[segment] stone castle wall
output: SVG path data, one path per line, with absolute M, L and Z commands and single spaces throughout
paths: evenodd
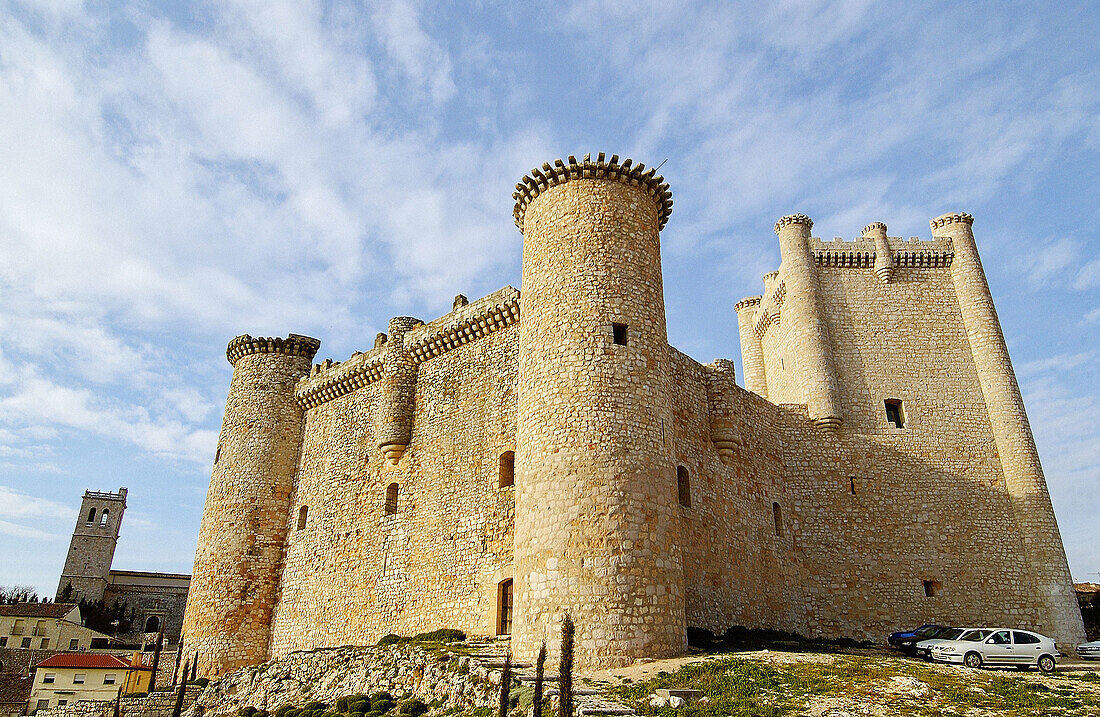
M 1083 638 L 1079 615 L 1064 606 L 1061 592 L 1072 591 L 1057 529 L 1007 356 L 976 359 L 975 340 L 996 343 L 995 317 L 972 298 L 973 236 L 955 231 L 924 242 L 887 238 L 885 224 L 873 223 L 855 242 L 825 242 L 810 236 L 811 220 L 797 214 L 776 223 L 784 264 L 764 279 L 764 295 L 737 303 L 747 390 L 736 385 L 732 361 L 700 364 L 666 344 L 658 235 L 672 206 L 667 187 L 656 173 L 600 156 L 536 169 L 517 188 L 516 220 L 524 234 L 524 296 L 510 286 L 472 303 L 457 296 L 453 312 L 427 324 L 400 316 L 370 351 L 308 369 L 302 355 L 278 350 L 278 340 L 248 338 L 238 356 L 202 531 L 185 628 L 204 675 L 304 648 L 370 643 L 387 633 L 410 634 L 448 626 L 483 635 L 501 631 L 502 583 L 515 579 L 513 645 L 519 659 L 532 659 L 542 638 L 553 646 L 565 610 L 576 620 L 579 665 L 607 665 L 683 650 L 685 628 L 772 627 L 819 636 L 877 638 L 900 625 L 929 621 L 1011 624 L 1038 629 L 1070 644 Z M 887 423 L 886 400 L 902 401 L 903 428 Z M 515 486 L 501 486 L 502 456 L 514 457 Z

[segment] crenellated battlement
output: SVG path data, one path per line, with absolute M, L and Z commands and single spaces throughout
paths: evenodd
M 554 186 L 578 179 L 609 179 L 642 188 L 656 201 L 658 209 L 658 229 L 663 229 L 671 213 L 673 202 L 669 184 L 652 167 L 647 170 L 644 164 L 633 165 L 633 160 L 627 158 L 620 164 L 618 155 L 612 155 L 609 161 L 605 161 L 605 154 L 600 152 L 594 162 L 587 153 L 579 163 L 571 154 L 566 162 L 556 158 L 553 165 L 545 162 L 541 168 L 534 168 L 517 185 L 513 197 L 516 201 L 513 213 L 516 225 L 522 232 L 524 218 L 528 205 L 541 193 Z
M 275 353 L 296 356 L 304 356 L 312 360 L 322 343 L 317 339 L 297 334 L 289 334 L 287 338 L 269 337 L 255 337 L 245 334 L 237 337 L 228 344 L 226 354 L 228 361 L 234 366 L 239 359 L 247 355 L 263 353 Z
M 739 312 L 744 309 L 757 307 L 761 302 L 763 296 L 754 296 L 745 298 L 737 302 L 734 307 L 735 311 Z
M 929 221 L 933 234 L 936 230 L 955 223 L 964 224 L 968 226 L 972 226 L 974 221 L 973 215 L 963 212 L 946 213 Z
M 509 326 L 519 320 L 520 310 L 519 304 L 520 292 L 511 286 L 507 286 L 475 302 L 464 304 L 456 303 L 453 312 L 411 331 L 405 336 L 405 345 L 416 363 L 421 363 L 453 349 L 486 336 Z
M 783 227 L 794 225 L 801 225 L 806 227 L 808 231 L 812 229 L 814 223 L 806 214 L 797 213 L 796 214 L 786 215 L 780 218 L 774 225 L 774 232 L 778 235 Z

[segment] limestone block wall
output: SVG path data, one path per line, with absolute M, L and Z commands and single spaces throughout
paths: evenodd
M 303 443 L 295 489 L 286 524 L 287 547 L 281 592 L 272 627 L 272 656 L 280 656 L 298 648 L 371 643 L 387 633 L 412 634 L 442 627 L 462 628 L 471 634 L 493 634 L 497 631 L 499 585 L 511 576 L 515 487 L 499 485 L 500 455 L 515 449 L 517 291 L 507 288 L 427 325 L 411 326 L 398 337 L 391 331 L 385 345 L 344 363 L 318 370 L 299 386 L 299 395 L 309 403 L 324 392 L 347 392 L 315 404 L 306 413 Z M 374 420 L 381 410 L 407 415 L 407 445 L 394 466 L 383 451 Z M 392 362 L 416 371 L 406 403 L 397 406 L 384 381 L 371 381 L 371 368 L 386 353 Z M 387 513 L 387 488 L 397 484 L 396 511 Z M 302 506 L 306 508 L 304 527 L 298 528 Z

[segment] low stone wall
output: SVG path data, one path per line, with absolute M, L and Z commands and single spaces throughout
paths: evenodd
M 499 684 L 499 670 L 490 667 L 483 660 L 438 649 L 426 649 L 415 644 L 368 648 L 346 647 L 295 652 L 272 662 L 238 670 L 209 685 L 197 701 L 188 717 L 234 715 L 241 708 L 251 706 L 258 709 L 273 711 L 284 704 L 301 705 L 314 699 L 332 704 L 342 696 L 388 691 L 399 699 L 417 698 L 431 706 L 433 713 L 455 708 L 462 711 L 496 705 L 497 695 L 494 683 Z
M 122 717 L 170 717 L 177 697 L 175 691 L 156 692 L 144 697 L 124 697 L 121 701 L 120 710 Z M 114 700 L 108 701 L 80 701 L 64 706 L 35 712 L 35 717 L 112 717 L 114 708 Z M 193 684 L 185 690 L 183 709 L 188 710 L 203 692 L 205 688 Z

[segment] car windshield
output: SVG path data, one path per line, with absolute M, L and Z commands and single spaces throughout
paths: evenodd
M 977 642 L 983 640 L 993 631 L 990 630 L 973 630 L 966 633 L 958 639 L 966 641 L 972 641 Z
M 916 630 L 913 634 L 920 636 L 928 636 L 943 628 L 939 627 L 941 626 L 932 625 L 924 625 Z
M 954 628 L 950 628 L 937 635 L 937 639 L 953 640 L 958 639 L 965 631 L 962 629 Z

